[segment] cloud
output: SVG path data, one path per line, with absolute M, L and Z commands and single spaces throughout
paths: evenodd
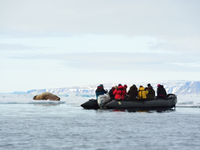
M 143 54 L 145 53 L 93 53 L 89 54 L 81 54 L 77 55 L 77 54 L 66 56 L 64 60 L 68 66 L 80 69 L 107 70 L 133 70 L 142 71 L 142 70 L 158 72 L 161 71 L 186 71 L 184 70 L 191 71 L 198 71 L 199 69 L 200 62 L 198 61 L 198 57 L 192 56 L 193 60 L 192 61 L 189 57 L 187 58 L 183 58 L 183 54 L 182 56 L 178 56 L 177 54 L 168 54 L 160 53 L 162 54 L 149 53 Z M 193 61 L 196 60 L 196 63 Z M 189 64 L 187 65 L 183 65 L 186 64 Z
M 67 85 L 83 85 L 109 82 L 110 83 L 122 83 L 138 81 L 145 81 L 149 82 L 159 80 L 175 80 L 179 79 L 190 80 L 198 80 L 200 74 L 199 69 L 200 71 L 199 65 L 200 63 L 198 57 L 192 56 L 188 57 L 175 54 L 167 54 L 161 53 L 157 54 L 149 53 L 148 54 L 142 53 L 105 53 L 70 53 L 48 54 L 41 54 L 36 56 L 27 54 L 26 56 L 10 57 L 10 59 L 0 59 L 0 66 L 2 73 L 0 76 L 1 85 L 0 90 L 13 89 L 11 90 L 21 89 L 25 89 L 27 90 L 33 88 L 63 87 Z M 194 62 L 190 59 L 194 58 Z
M 196 0 L 167 0 L 163 1 L 155 0 L 126 0 L 122 1 L 118 0 L 44 0 L 17 0 L 0 0 L 0 66 L 2 73 L 0 78 L 2 89 L 22 85 L 26 86 L 29 90 L 31 84 L 37 86 L 37 81 L 43 84 L 53 87 L 52 85 L 62 86 L 63 82 L 73 84 L 81 82 L 116 81 L 122 79 L 132 80 L 133 76 L 137 79 L 192 79 L 198 79 L 200 75 L 199 71 L 200 49 L 200 21 L 199 17 L 200 11 L 200 1 Z M 50 83 L 49 82 L 51 78 L 56 80 Z
M 179 62 L 169 63 L 169 64 L 177 66 L 184 68 L 189 68 L 194 69 L 192 68 L 199 69 L 200 69 L 200 61 L 196 61 L 192 62 Z M 198 71 L 198 70 L 197 69 L 197 71 Z
M 83 70 L 87 69 L 88 70 L 92 69 L 96 71 L 101 70 L 127 70 L 131 69 L 140 70 L 144 69 L 150 71 L 158 70 L 185 71 L 194 71 L 198 69 L 199 59 L 200 53 L 198 47 L 195 50 L 186 48 L 183 42 L 182 48 L 178 48 L 167 40 L 159 39 L 154 37 L 144 36 L 138 36 L 134 37 L 118 35 L 84 35 L 80 36 L 65 36 L 47 37 L 43 36 L 35 37 L 23 37 L 19 38 L 15 37 L 1 38 L 0 48 L 1 54 L 0 58 L 2 59 L 25 61 L 31 61 L 36 64 L 38 60 L 40 61 L 45 60 L 51 62 L 57 63 L 60 67 L 67 68 L 71 68 Z M 191 65 L 179 65 L 182 64 L 191 64 L 194 63 L 198 65 L 189 66 Z
M 36 0 L 29 0 L 31 1 L 21 0 L 16 1 L 10 0 L 2 0 L 0 6 L 0 17 L 1 21 L 0 26 L 1 31 L 42 32 L 63 32 L 75 34 L 86 34 L 90 33 L 95 34 L 101 33 L 102 34 L 115 34 L 132 35 L 169 36 L 188 36 L 199 35 L 200 31 L 199 27 L 200 25 L 199 17 L 200 9 L 200 2 L 196 0 L 187 1 L 173 0 L 160 1 L 156 0 L 149 1 L 147 0 L 136 0 L 132 1 L 128 0 L 123 1 L 109 0 L 76 0 L 72 1 L 66 0 L 42 0 L 44 1 Z
M 0 43 L 0 51 L 22 51 L 27 50 L 25 51 L 30 50 L 40 50 L 45 47 L 39 47 L 29 46 L 21 44 L 13 44 L 9 43 L 9 44 Z
M 133 36 L 115 35 L 93 34 L 84 35 L 78 36 L 77 35 L 71 36 L 37 36 L 29 37 L 31 36 L 23 37 L 5 37 L 1 37 L 0 47 L 7 48 L 14 48 L 15 45 L 17 50 L 18 48 L 24 49 L 26 48 L 37 49 L 45 49 L 52 52 L 56 50 L 59 54 L 60 51 L 71 52 L 132 52 L 155 53 L 176 53 L 176 51 L 180 49 L 186 51 L 188 50 L 184 47 L 178 44 L 179 47 L 170 41 L 161 38 L 159 39 L 155 37 L 147 36 Z
M 110 52 L 97 52 L 93 53 L 87 52 L 89 53 L 58 53 L 50 54 L 52 53 L 34 54 L 18 55 L 10 56 L 9 59 L 12 60 L 25 61 L 31 63 L 37 63 L 39 67 L 39 62 L 43 61 L 57 64 L 61 68 L 68 68 L 75 69 L 80 71 L 90 70 L 99 71 L 110 70 L 117 71 L 121 70 L 125 71 L 130 70 L 141 71 L 143 70 L 156 72 L 163 71 L 195 71 L 193 72 L 199 71 L 200 62 L 199 61 L 199 56 L 191 55 L 186 57 L 185 55 L 180 55 L 176 53 L 138 53 L 140 52 L 134 53 L 122 53 L 118 52 L 114 53 Z
M 101 37 L 117 36 L 131 37 L 151 37 L 164 42 L 161 42 L 150 46 L 154 49 L 158 46 L 157 48 L 164 47 L 166 51 L 176 50 L 177 51 L 200 51 L 200 22 L 199 18 L 200 10 L 200 2 L 197 0 L 186 1 L 174 0 L 158 1 L 160 0 L 136 0 L 132 1 L 128 0 L 123 1 L 109 0 L 85 0 L 87 1 L 77 0 L 72 1 L 66 0 L 56 0 L 58 1 L 50 0 L 28 0 L 30 1 L 22 0 L 15 1 L 11 0 L 2 0 L 0 3 L 0 33 L 7 33 L 13 36 L 20 35 L 18 36 L 30 35 L 39 37 L 44 36 L 75 36 L 79 37 L 87 35 L 104 35 Z M 80 44 L 86 45 L 79 41 Z M 108 37 L 107 41 L 111 41 Z M 123 41 L 125 46 L 127 44 Z M 116 39 L 115 41 L 119 43 Z

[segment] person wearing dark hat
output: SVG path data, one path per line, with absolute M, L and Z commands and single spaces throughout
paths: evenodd
M 109 91 L 109 95 L 111 100 L 113 100 L 115 96 L 114 95 L 113 93 L 116 88 L 117 87 L 112 87 Z
M 152 86 L 150 85 L 152 84 L 147 84 L 147 91 L 148 89 L 147 99 L 151 100 L 154 99 L 155 99 L 155 92 Z
M 99 84 L 101 85 L 97 86 L 97 88 L 95 92 L 96 93 L 96 97 L 97 99 L 99 95 L 103 95 L 107 93 L 107 92 L 104 88 L 103 84 Z
M 157 98 L 166 99 L 167 97 L 167 93 L 163 85 L 158 84 L 157 87 Z
M 136 100 L 137 99 L 138 91 L 138 90 L 135 84 L 133 84 L 130 88 L 128 92 L 128 99 L 126 100 Z
M 125 95 L 125 99 L 126 101 L 128 97 L 127 93 L 127 90 L 128 86 L 126 84 L 122 87 L 124 87 Z

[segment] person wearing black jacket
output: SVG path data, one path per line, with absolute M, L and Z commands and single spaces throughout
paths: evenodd
M 138 90 L 135 84 L 131 86 L 127 94 L 128 94 L 128 96 L 127 100 L 137 100 Z
M 113 88 L 109 90 L 109 95 L 111 100 L 115 99 L 114 98 L 114 94 L 113 93 L 116 88 L 115 87 L 111 87 Z
M 155 92 L 152 86 L 150 85 L 152 84 L 148 84 L 147 87 L 148 92 L 147 97 L 147 99 L 151 100 L 155 99 Z
M 158 84 L 157 87 L 157 98 L 166 99 L 167 97 L 167 93 L 163 85 Z

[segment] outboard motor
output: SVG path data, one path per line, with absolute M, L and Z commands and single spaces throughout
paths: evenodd
M 97 102 L 100 108 L 103 108 L 104 105 L 110 101 L 110 96 L 107 94 L 102 95 L 98 96 Z

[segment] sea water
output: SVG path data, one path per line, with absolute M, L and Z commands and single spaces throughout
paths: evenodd
M 79 106 L 80 104 L 86 101 L 86 98 L 78 97 L 62 97 L 61 102 L 39 102 L 33 101 L 31 96 L 3 95 L 5 96 L 0 96 L 0 149 L 11 150 L 24 150 L 22 149 L 37 150 L 41 149 L 48 150 L 68 150 L 66 149 L 75 150 L 85 149 L 94 150 L 104 150 L 123 149 L 130 150 L 134 149 L 145 150 L 166 150 L 170 149 L 193 150 L 200 150 L 200 116 L 199 99 L 192 97 L 184 99 L 182 98 L 178 99 L 178 103 L 176 109 L 170 111 L 160 112 L 153 111 L 147 112 L 132 112 L 112 110 L 85 110 Z

